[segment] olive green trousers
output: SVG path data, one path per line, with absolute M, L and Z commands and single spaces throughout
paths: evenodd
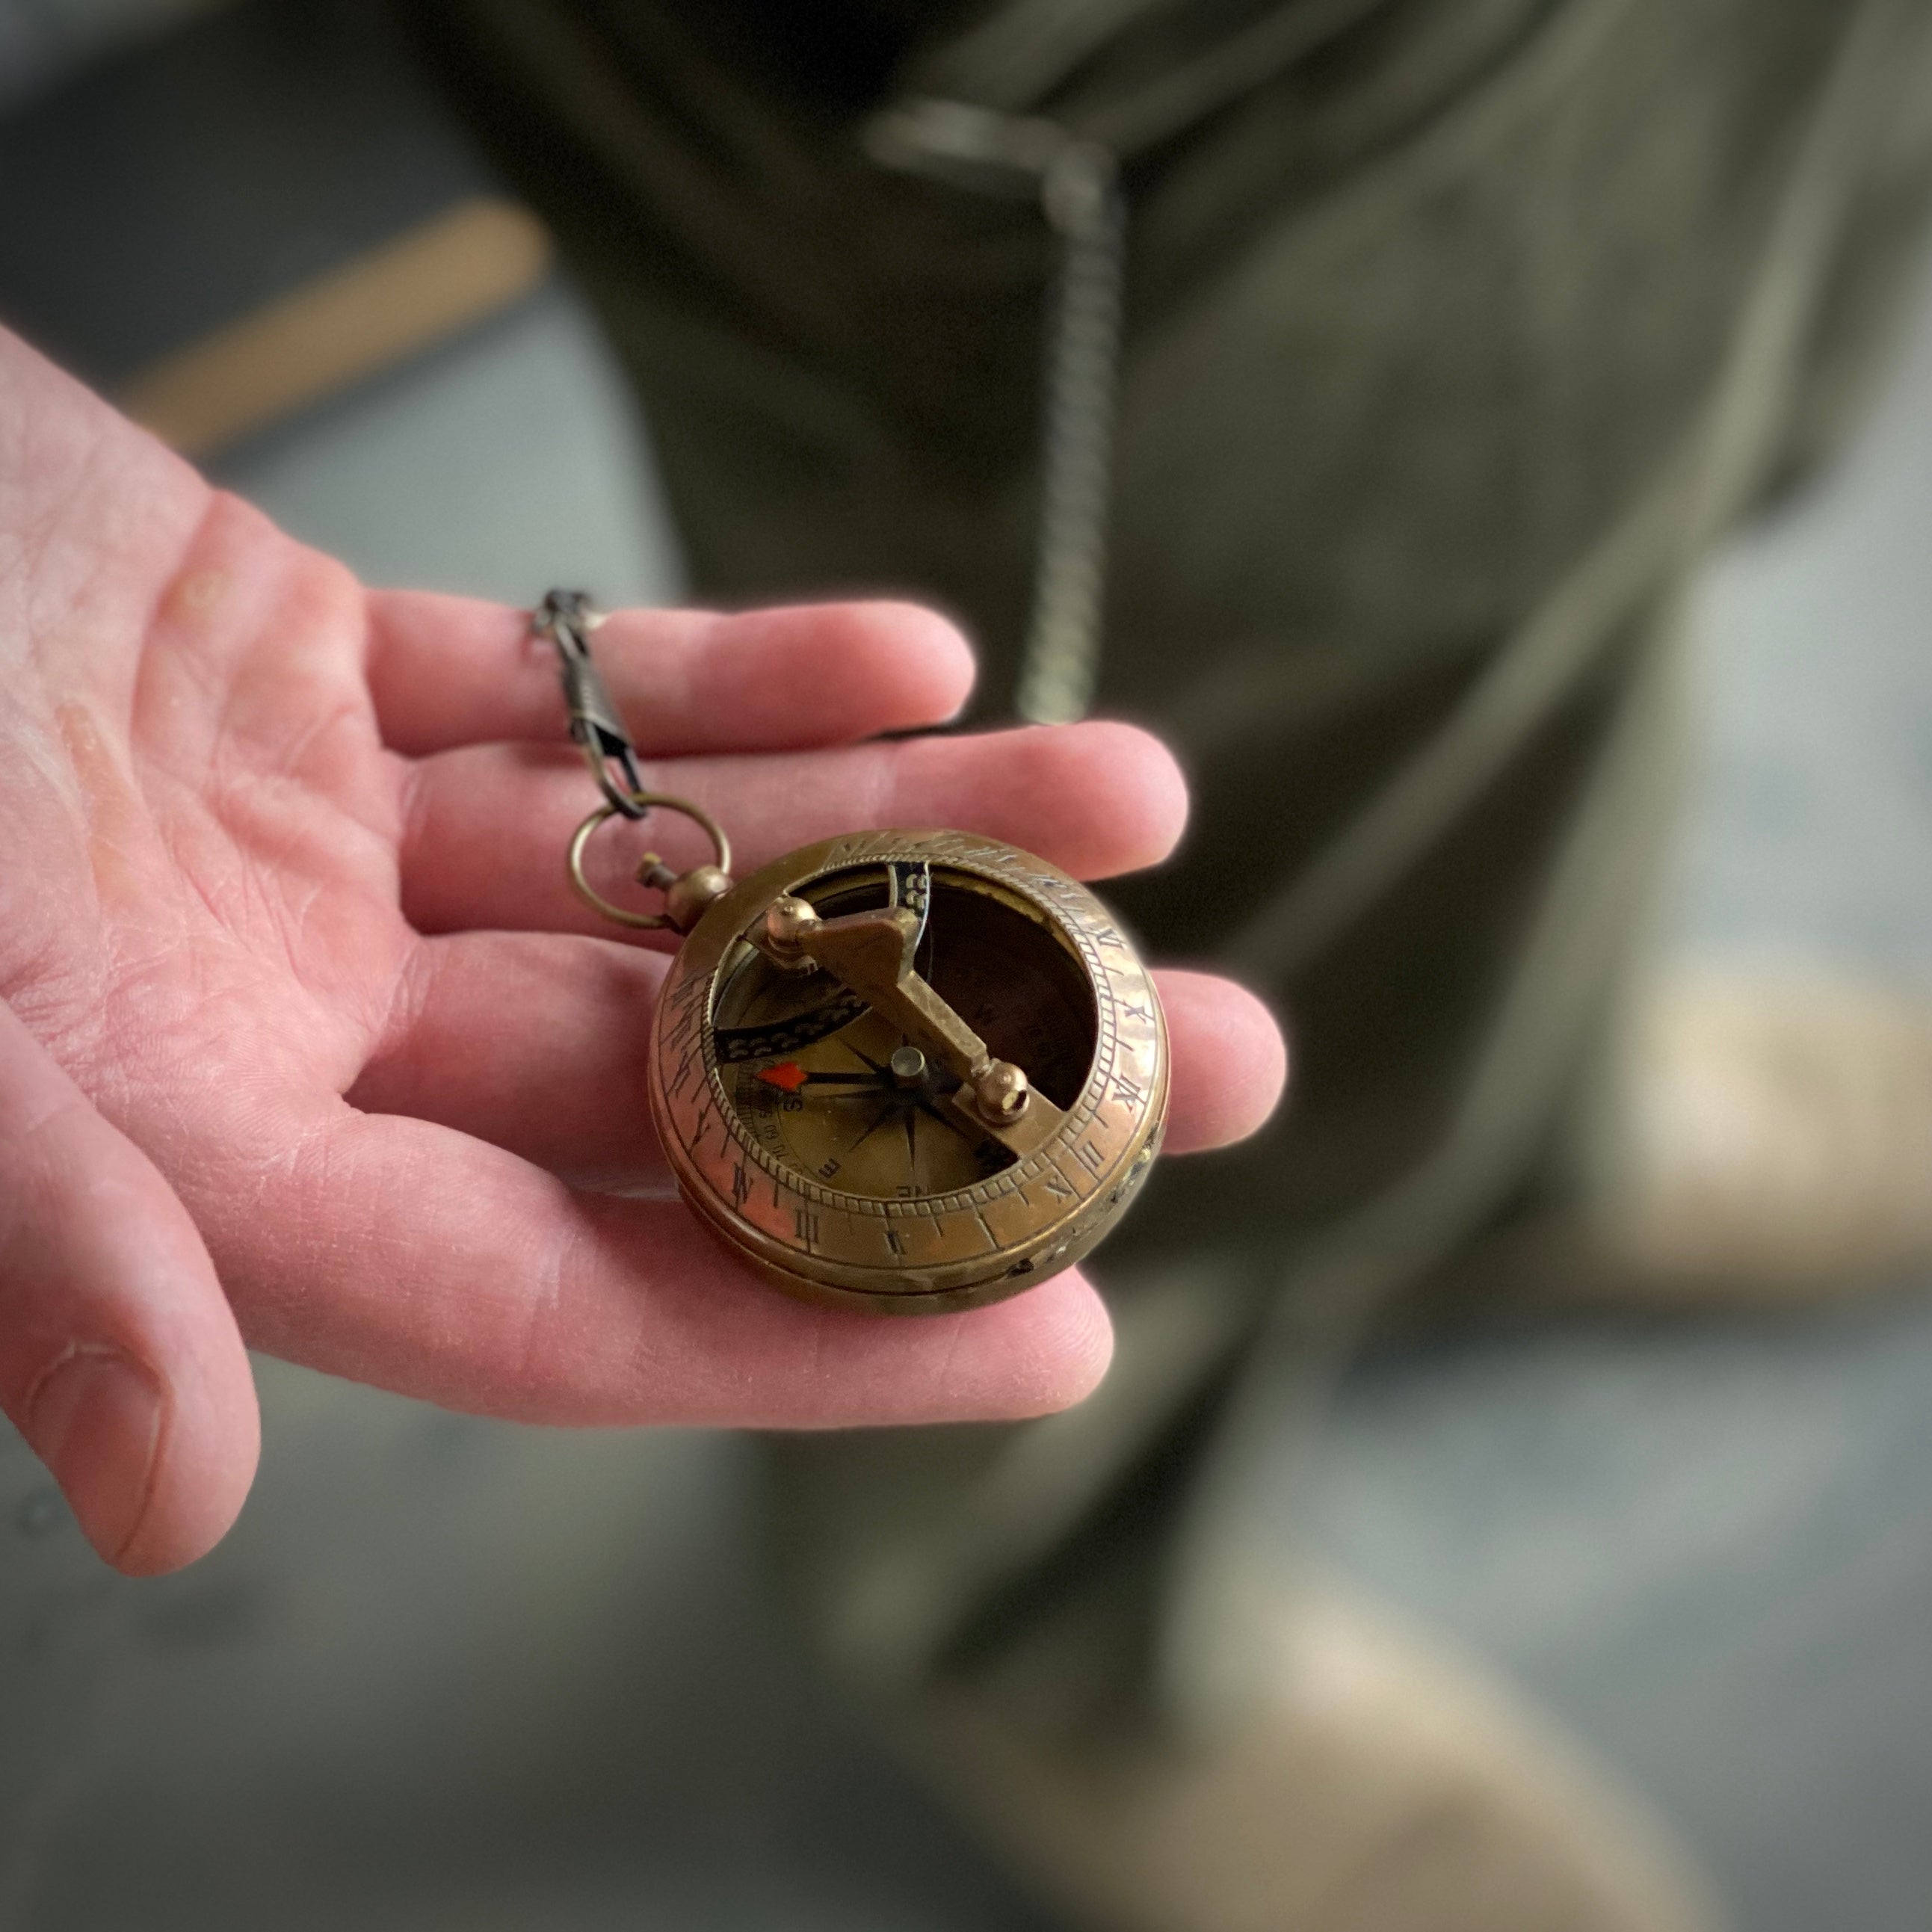
M 888 71 L 817 49 L 806 0 L 776 40 L 743 0 L 413 0 L 424 46 L 476 131 L 553 228 L 636 384 L 700 596 L 733 603 L 850 591 L 910 592 L 958 614 L 982 652 L 982 717 L 1010 706 L 1034 563 L 1045 313 L 1058 245 L 1034 197 L 1003 183 L 908 176 L 868 157 L 865 116 L 894 99 L 932 96 L 1045 120 L 1114 156 L 1126 208 L 1126 294 L 1099 710 L 1147 721 L 1179 750 L 1196 802 L 1179 857 L 1114 895 L 1156 956 L 1215 961 L 1265 992 L 1289 1018 L 1297 1058 L 1292 1106 L 1238 1153 L 1168 1164 L 1099 1263 L 1121 1331 L 1114 1375 L 1081 1411 L 1029 1426 L 854 1434 L 782 1445 L 775 1526 L 817 1632 L 856 1682 L 890 1697 L 946 1672 L 1017 1671 L 1055 1721 L 1211 1695 L 1215 1621 L 1259 1443 L 1370 1312 L 1577 1169 L 1678 790 L 1681 606 L 1700 561 L 1759 500 L 1809 466 L 1852 417 L 1910 270 L 1932 172 L 1932 10 L 1905 0 L 1019 0 L 985 9 L 908 8 Z

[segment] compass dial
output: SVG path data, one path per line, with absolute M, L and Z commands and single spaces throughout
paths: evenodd
M 780 1060 L 738 1067 L 727 1089 L 754 1137 L 774 1158 L 802 1174 L 870 1198 L 898 1199 L 951 1192 L 1000 1171 L 1014 1158 L 996 1142 L 976 1130 L 961 1109 L 942 1104 L 951 1085 L 881 1020 L 868 1012 L 826 1040 Z
M 652 1100 L 663 1142 L 688 1200 L 724 1238 L 781 1285 L 815 1297 L 901 1307 L 969 1306 L 1018 1290 L 1074 1259 L 1112 1222 L 1138 1184 L 1157 1144 L 1166 1091 L 1166 1036 L 1151 983 L 1130 946 L 1086 889 L 1017 849 L 953 833 L 882 832 L 827 842 L 776 862 L 712 909 L 686 941 L 662 995 L 652 1058 Z M 824 965 L 780 964 L 758 943 L 765 910 L 778 897 L 806 899 L 824 922 L 889 912 L 909 944 L 913 979 L 996 1059 L 1022 1071 L 1030 1095 L 1018 1127 L 993 1122 L 964 1084 L 949 1036 L 907 1036 L 917 1014 L 902 1002 L 898 1025 Z
M 713 1020 L 720 1056 L 731 1066 L 725 1092 L 759 1144 L 798 1173 L 847 1192 L 895 1200 L 950 1193 L 1004 1170 L 1016 1157 L 978 1124 L 959 1094 L 959 1083 L 825 974 L 789 973 L 748 946 L 717 998 Z M 924 922 L 914 956 L 920 976 L 1000 1055 L 1024 1066 L 1034 1085 L 1063 1108 L 1077 1095 L 1094 1054 L 1094 1001 L 1076 952 L 1047 926 L 984 890 L 920 869 L 872 868 L 827 878 L 804 894 L 826 919 L 886 904 L 900 892 L 916 898 Z

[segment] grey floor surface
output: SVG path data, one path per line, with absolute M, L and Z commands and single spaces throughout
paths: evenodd
M 88 1570 L 23 1453 L 0 1444 L 0 1505 L 63 1593 L 59 1636 L 37 1708 L 68 1766 L 34 1832 L 0 1846 L 0 1923 L 49 1932 L 130 1926 L 818 1928 L 1018 1932 L 1045 1923 L 814 1682 L 758 1586 L 747 1550 L 750 1486 L 734 1446 L 702 1437 L 540 1436 L 463 1420 L 266 1364 L 263 1479 L 237 1536 L 209 1564 L 158 1588 L 122 1589 Z M 1290 1538 L 1504 1665 L 1660 1801 L 1720 1873 L 1749 1932 L 1921 1932 L 1932 1919 L 1932 1312 L 1912 1299 L 1816 1319 L 1565 1325 L 1437 1342 L 1365 1363 L 1342 1395 L 1312 1475 L 1270 1519 Z M 1711 584 L 1703 664 L 1713 742 L 1686 840 L 1676 934 L 1687 951 L 1850 960 L 1918 981 L 1932 977 L 1932 327 L 1924 330 L 1856 458 L 1820 498 L 1736 550 Z M 645 599 L 674 588 L 676 566 L 614 379 L 573 304 L 554 291 L 484 332 L 234 457 L 224 479 L 369 574 L 526 600 L 553 580 Z

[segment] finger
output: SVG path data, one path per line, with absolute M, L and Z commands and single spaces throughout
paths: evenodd
M 406 1114 L 441 1124 L 512 1151 L 581 1187 L 629 1186 L 662 1168 L 646 1098 L 646 1053 L 656 992 L 668 963 L 660 955 L 590 937 L 479 931 L 422 941 L 412 950 L 382 1038 L 346 1098 L 366 1112 Z
M 238 1513 L 256 1467 L 260 1432 L 250 1372 L 238 1330 L 206 1252 L 184 1208 L 146 1156 L 100 1116 L 10 1010 L 0 1006 L 0 1405 L 58 1481 L 83 1531 L 105 1560 L 128 1574 L 156 1574 L 193 1561 L 218 1542 Z
M 512 1155 L 424 1122 L 358 1114 L 344 1107 L 278 1166 L 272 1198 L 242 1203 L 243 1189 L 215 1185 L 196 1201 L 253 1344 L 310 1366 L 461 1409 L 548 1424 L 812 1427 L 1018 1418 L 1063 1407 L 1089 1392 L 1106 1366 L 1111 1331 L 1096 1295 L 1071 1270 L 1006 1303 L 964 1314 L 898 1320 L 802 1304 L 756 1280 L 678 1204 L 580 1195 Z
M 644 1094 L 651 1013 L 665 964 L 658 956 L 578 936 L 474 932 L 421 942 L 384 1039 L 348 1097 L 358 1108 L 431 1120 L 511 1150 L 580 1186 L 633 1186 L 662 1168 Z M 1274 1109 L 1286 1080 L 1286 1054 L 1280 1030 L 1264 1005 L 1234 983 L 1204 973 L 1170 970 L 1156 973 L 1168 1023 L 1173 1072 L 1166 1150 L 1180 1154 L 1226 1145 L 1254 1132 Z
M 1175 1153 L 1202 1151 L 1228 1145 L 1256 1132 L 1275 1111 L 1287 1084 L 1289 1054 L 1282 1030 L 1269 1009 L 1257 997 L 1230 980 L 1208 973 L 1160 968 L 1154 974 L 1168 1027 L 1172 1067 L 1166 1150 Z
M 896 826 L 947 827 L 1006 839 L 1084 878 L 1104 877 L 1156 863 L 1173 849 L 1186 820 L 1186 787 L 1169 753 L 1150 735 L 1124 724 L 1094 722 L 970 736 L 920 738 L 807 754 L 662 760 L 649 773 L 652 788 L 692 799 L 716 814 L 730 832 L 741 878 L 785 850 L 842 832 Z M 414 768 L 401 856 L 403 910 L 419 932 L 438 932 L 472 927 L 611 932 L 569 889 L 562 862 L 568 836 L 594 801 L 581 766 L 566 751 L 490 745 L 447 753 Z M 591 856 L 609 896 L 643 903 L 623 878 L 646 842 L 680 868 L 710 857 L 700 835 L 680 818 L 659 812 L 634 835 L 620 827 L 601 835 Z
M 956 628 L 918 605 L 881 601 L 800 606 L 729 615 L 698 611 L 631 610 L 612 614 L 595 632 L 596 660 L 628 728 L 649 754 L 808 747 L 854 741 L 882 732 L 928 726 L 952 718 L 965 703 L 974 680 L 972 653 Z M 385 742 L 412 756 L 491 740 L 562 741 L 568 733 L 554 646 L 530 634 L 529 614 L 483 601 L 410 592 L 370 592 L 369 682 Z

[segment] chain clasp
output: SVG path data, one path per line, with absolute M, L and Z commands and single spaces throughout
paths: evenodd
M 587 764 L 612 812 L 640 821 L 650 811 L 633 742 L 591 654 L 589 635 L 604 620 L 585 592 L 553 589 L 531 615 L 532 634 L 550 638 L 557 649 L 571 735 L 584 751 Z

